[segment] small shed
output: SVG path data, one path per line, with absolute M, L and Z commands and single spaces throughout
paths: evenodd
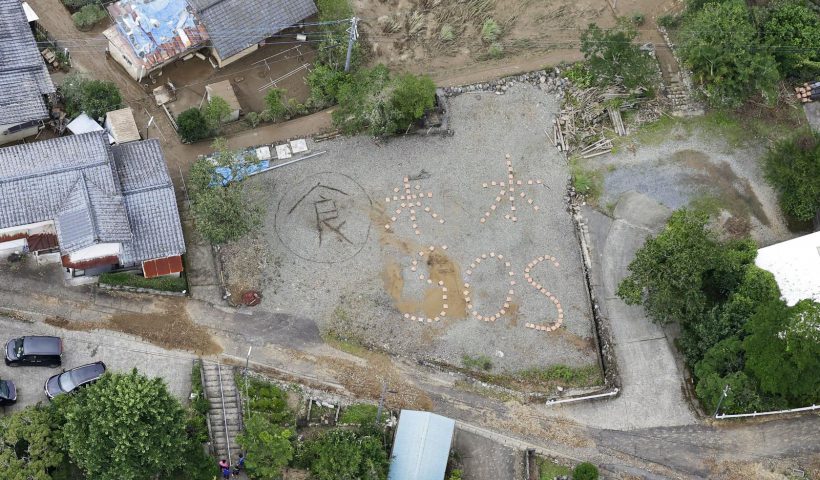
M 106 113 L 105 129 L 113 140 L 113 143 L 119 144 L 128 142 L 141 140 L 138 128 L 131 108 L 124 108 Z
M 84 112 L 79 115 L 66 126 L 69 131 L 75 135 L 81 135 L 81 134 L 99 131 L 104 131 L 104 129 L 94 120 L 85 113 Z M 109 134 L 109 142 L 112 143 L 114 142 Z
M 400 416 L 392 450 L 388 480 L 442 480 L 445 475 L 454 433 L 455 421 L 451 419 L 428 412 L 408 410 L 402 410 Z
M 767 270 L 773 274 L 781 291 L 782 296 L 790 307 L 802 299 L 811 299 L 815 301 L 820 301 L 820 231 L 759 249 L 755 262 L 758 267 Z
M 214 96 L 219 97 L 226 101 L 231 109 L 230 115 L 222 120 L 228 122 L 238 120 L 241 108 L 233 87 L 229 80 L 226 80 L 212 84 L 206 85 L 206 92 L 209 103 Z

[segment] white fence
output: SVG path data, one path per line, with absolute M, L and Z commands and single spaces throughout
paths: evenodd
M 773 411 L 763 412 L 758 412 L 743 414 L 725 414 L 715 415 L 715 419 L 738 418 L 742 418 L 762 416 L 782 414 L 803 412 L 807 411 L 811 411 L 815 410 L 820 409 L 820 405 L 811 405 L 813 406 L 784 410 Z

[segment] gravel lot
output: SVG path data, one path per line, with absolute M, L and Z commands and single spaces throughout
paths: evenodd
M 193 356 L 177 351 L 171 352 L 140 341 L 126 335 L 105 330 L 88 332 L 65 331 L 42 323 L 31 323 L 0 317 L 0 331 L 3 335 L 0 341 L 4 345 L 9 339 L 27 335 L 53 335 L 63 338 L 64 351 L 62 367 L 53 369 L 42 367 L 8 367 L 4 364 L 0 364 L 0 378 L 13 381 L 18 388 L 18 401 L 14 406 L 4 408 L 6 413 L 10 413 L 41 401 L 47 401 L 42 387 L 47 378 L 60 372 L 61 368 L 67 369 L 96 361 L 104 361 L 110 371 L 126 372 L 134 368 L 146 375 L 153 377 L 162 377 L 173 395 L 185 402 L 190 394 L 190 374 Z
M 466 94 L 450 99 L 454 137 L 403 137 L 379 144 L 364 136 L 309 145 L 315 151 L 324 150 L 328 153 L 253 179 L 268 208 L 263 233 L 276 260 L 268 265 L 264 278 L 281 280 L 267 283 L 261 309 L 299 314 L 313 319 L 325 330 L 330 329 L 395 354 L 433 359 L 460 366 L 464 355 L 493 357 L 494 371 L 512 371 L 555 364 L 582 366 L 598 363 L 590 340 L 592 327 L 577 241 L 564 200 L 569 168 L 543 132 L 558 106 L 554 98 L 529 85 L 516 85 L 504 95 Z M 540 331 L 526 326 L 556 327 L 556 331 Z M 508 186 L 512 174 L 514 193 Z
M 598 169 L 604 173 L 604 192 L 600 200 L 599 205 L 613 204 L 623 192 L 634 191 L 645 194 L 671 209 L 687 206 L 691 201 L 705 197 L 713 197 L 724 211 L 722 217 L 724 221 L 732 217 L 741 227 L 727 229 L 739 234 L 749 233 L 762 245 L 769 245 L 793 236 L 788 229 L 778 205 L 776 194 L 763 178 L 759 163 L 766 150 L 761 146 L 751 145 L 741 148 L 732 148 L 719 136 L 696 129 L 691 133 L 675 126 L 666 136 L 666 140 L 658 144 L 640 145 L 634 151 L 623 149 L 617 153 L 588 160 L 586 165 L 593 169 Z

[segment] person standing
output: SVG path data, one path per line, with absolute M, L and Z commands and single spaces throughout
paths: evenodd
M 238 477 L 240 472 L 241 472 L 244 467 L 245 459 L 244 453 L 239 453 L 239 457 L 234 465 L 233 474 L 233 476 Z
M 231 472 L 230 468 L 226 466 L 222 468 L 222 475 L 224 480 L 229 480 L 231 476 Z

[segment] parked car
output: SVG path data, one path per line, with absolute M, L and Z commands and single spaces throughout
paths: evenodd
M 15 403 L 17 399 L 17 393 L 16 388 L 13 382 L 5 380 L 0 380 L 0 406 L 6 406 L 11 405 Z
M 38 366 L 57 367 L 61 365 L 63 348 L 62 341 L 59 337 L 45 336 L 26 336 L 10 340 L 5 346 L 5 362 L 7 366 Z
M 100 378 L 106 372 L 106 367 L 104 363 L 100 361 L 73 368 L 51 377 L 45 382 L 44 389 L 48 398 L 51 399 L 58 395 L 71 392 L 82 386 L 92 383 Z

